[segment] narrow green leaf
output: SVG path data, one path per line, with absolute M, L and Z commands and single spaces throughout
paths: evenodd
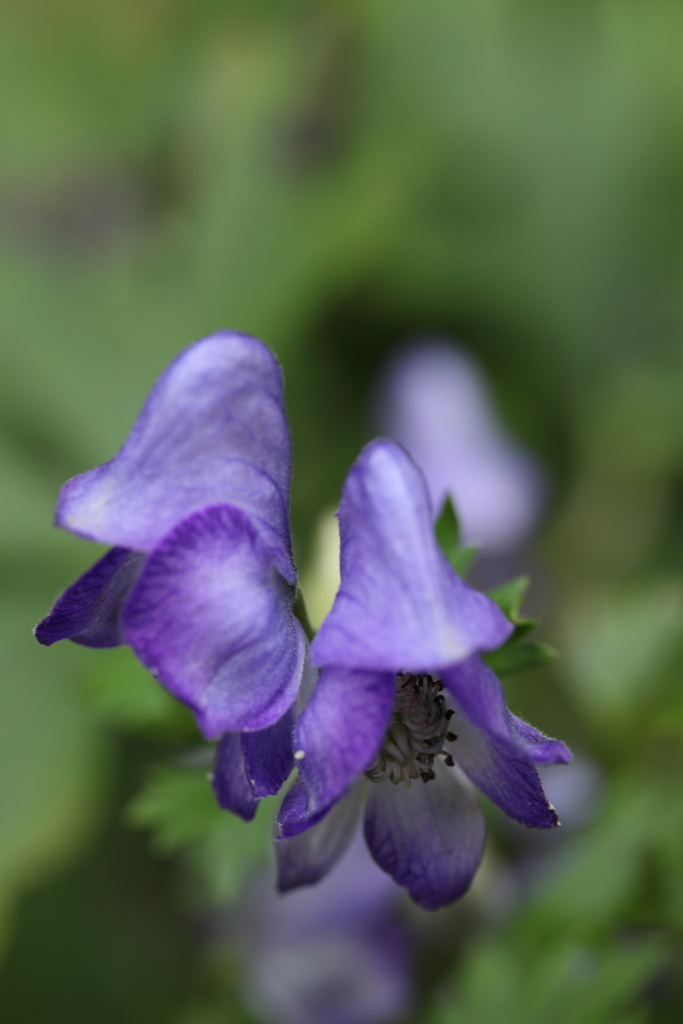
M 263 800 L 254 821 L 245 822 L 235 815 L 218 807 L 205 769 L 175 767 L 158 770 L 127 808 L 127 815 L 130 823 L 151 830 L 153 846 L 162 854 L 183 853 L 205 884 L 209 898 L 217 900 L 236 897 L 254 866 L 266 862 L 273 828 L 274 800 Z
M 454 569 L 461 577 L 465 577 L 479 549 L 475 546 L 461 547 L 460 542 L 460 529 L 456 511 L 451 496 L 447 495 L 438 518 L 435 524 L 435 532 L 438 543 Z
M 535 643 L 519 644 L 514 639 L 500 648 L 485 655 L 484 659 L 499 676 L 512 674 L 532 669 L 549 663 L 557 659 L 559 653 L 551 646 L 544 643 Z
M 450 563 L 458 575 L 465 578 L 479 550 L 475 545 L 469 547 L 460 549 L 449 558 Z
M 531 579 L 525 575 L 521 575 L 490 591 L 489 596 L 500 608 L 513 624 L 525 624 L 531 621 L 520 617 L 520 609 Z
M 435 531 L 437 539 L 443 551 L 450 560 L 460 547 L 460 530 L 457 516 L 451 496 L 447 494 L 435 524 Z

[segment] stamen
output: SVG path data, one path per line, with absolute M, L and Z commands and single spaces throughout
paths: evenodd
M 440 755 L 450 758 L 443 749 L 444 742 L 458 738 L 448 731 L 447 723 L 454 711 L 445 708 L 445 700 L 439 691 L 443 689 L 442 684 L 430 675 L 422 674 L 398 673 L 396 677 L 396 693 L 393 714 L 383 745 L 374 762 L 365 774 L 370 781 L 379 783 L 388 780 L 395 785 L 403 782 L 410 787 L 411 781 L 421 778 L 424 783 L 436 778 L 432 766 L 436 757 Z

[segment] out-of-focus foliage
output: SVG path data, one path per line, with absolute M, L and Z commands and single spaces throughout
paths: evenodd
M 156 847 L 163 853 L 187 851 L 200 879 L 207 879 L 209 898 L 215 901 L 238 896 L 247 874 L 268 861 L 269 845 L 274 829 L 272 809 L 267 802 L 261 805 L 255 821 L 246 823 L 236 816 L 222 812 L 217 805 L 207 781 L 207 771 L 186 769 L 174 770 L 168 768 L 156 775 L 129 806 L 129 817 L 134 824 L 153 828 Z
M 528 603 L 562 656 L 555 666 L 505 680 L 511 707 L 592 759 L 604 776 L 604 797 L 595 816 L 568 834 L 529 836 L 491 816 L 492 848 L 512 899 L 492 879 L 487 897 L 415 923 L 424 966 L 420 1020 L 570 1022 L 677 1021 L 681 1008 L 683 686 L 683 10 L 671 0 L 332 0 L 135 0 L 7 0 L 0 10 L 0 581 L 2 592 L 0 931 L 7 957 L 0 997 L 16 1024 L 122 1020 L 166 1024 L 243 1019 L 208 898 L 237 891 L 266 844 L 266 808 L 249 827 L 215 812 L 203 769 L 182 760 L 200 741 L 191 719 L 123 651 L 91 652 L 67 644 L 41 651 L 29 633 L 58 591 L 98 556 L 98 548 L 48 528 L 61 481 L 112 456 L 124 437 L 156 375 L 180 347 L 222 325 L 258 334 L 274 347 L 285 367 L 295 452 L 293 515 L 298 561 L 309 559 L 316 520 L 337 501 L 345 470 L 373 430 L 372 401 L 378 372 L 395 346 L 414 333 L 434 331 L 463 337 L 489 373 L 506 423 L 547 463 L 553 506 L 538 546 L 485 582 L 488 587 L 528 568 L 533 578 Z M 130 816 L 166 840 L 149 852 Z

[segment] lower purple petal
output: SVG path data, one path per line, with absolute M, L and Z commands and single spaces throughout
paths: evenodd
M 275 843 L 278 872 L 278 889 L 282 892 L 304 885 L 313 884 L 323 878 L 339 859 L 350 843 L 357 829 L 364 796 L 365 783 L 361 782 L 355 786 L 323 816 L 308 828 L 297 835 L 278 838 Z
M 311 802 L 310 793 L 305 785 L 299 777 L 284 797 L 277 816 L 277 827 L 279 836 L 286 838 L 298 835 L 323 819 L 329 809 L 329 805 L 321 809 L 311 809 Z
M 571 762 L 573 756 L 570 750 L 563 742 L 549 738 L 529 724 L 510 712 L 510 717 L 513 731 L 524 746 L 525 752 L 536 764 L 565 764 Z
M 259 800 L 255 798 L 252 787 L 246 773 L 240 733 L 225 733 L 217 745 L 212 779 L 212 783 L 217 802 L 221 808 L 231 811 L 247 821 L 254 819 Z
M 175 696 L 187 703 L 195 712 L 200 729 L 208 739 L 226 732 L 264 729 L 280 719 L 294 702 L 301 676 L 305 645 L 304 633 L 292 613 L 293 589 L 283 580 L 250 520 L 238 508 L 225 505 L 204 508 L 176 526 L 149 556 L 122 615 L 126 639 L 141 660 Z
M 354 672 L 347 669 L 331 666 L 321 670 L 315 690 L 296 727 L 294 745 L 304 755 L 298 764 L 300 775 L 309 793 L 308 813 L 330 805 L 369 767 L 381 745 L 390 720 L 395 694 L 394 674 L 383 673 Z
M 506 748 L 510 755 L 543 764 L 569 762 L 573 756 L 564 743 L 548 738 L 523 721 L 511 715 L 507 707 L 500 682 L 491 668 L 479 658 L 472 657 L 442 671 L 441 675 L 443 682 L 457 703 L 459 709 L 473 725 L 488 735 L 501 749 Z
M 126 548 L 114 547 L 96 563 L 59 597 L 49 615 L 37 625 L 34 632 L 37 640 L 47 646 L 66 638 L 83 645 L 98 648 L 114 647 L 125 642 L 120 620 L 122 608 L 140 572 L 145 556 Z
M 278 793 L 290 774 L 294 765 L 292 739 L 294 716 L 291 708 L 273 725 L 261 731 L 242 733 L 241 741 L 245 767 L 255 797 L 261 798 Z
M 537 770 L 531 762 L 517 753 L 511 753 L 509 745 L 480 730 L 465 715 L 457 713 L 450 721 L 451 731 L 458 736 L 451 748 L 453 755 L 461 767 L 484 794 L 511 818 L 519 823 L 528 827 L 545 829 L 557 826 L 559 821 L 555 811 L 546 799 Z
M 435 778 L 429 782 L 415 781 L 409 788 L 404 784 L 393 785 L 388 781 L 370 786 L 365 816 L 365 837 L 374 859 L 400 885 L 405 887 L 414 901 L 427 910 L 437 909 L 462 896 L 469 886 L 482 858 L 485 840 L 485 822 L 472 786 L 462 772 L 439 763 L 435 768 Z

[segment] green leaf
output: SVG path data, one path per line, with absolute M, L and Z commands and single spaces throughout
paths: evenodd
M 83 681 L 87 697 L 94 708 L 106 721 L 130 731 L 144 730 L 169 739 L 183 739 L 191 742 L 198 737 L 192 714 L 188 708 L 172 698 L 160 684 L 136 659 L 129 648 L 122 646 L 103 651 Z
M 155 848 L 162 854 L 184 853 L 205 884 L 210 898 L 216 900 L 236 897 L 249 871 L 266 860 L 273 829 L 274 800 L 262 801 L 254 821 L 247 822 L 217 806 L 205 769 L 174 767 L 167 767 L 156 772 L 128 808 L 128 818 L 134 825 L 151 829 Z
M 456 982 L 444 991 L 429 1019 L 432 1024 L 489 1024 L 500 1021 L 510 1024 L 601 1024 L 633 1019 L 633 1004 L 649 981 L 662 969 L 666 955 L 661 943 L 645 939 L 602 949 L 593 945 L 563 941 L 535 950 L 531 958 L 525 950 L 515 948 L 514 942 L 490 941 L 471 951 Z
M 533 621 L 523 618 L 520 614 L 520 608 L 530 583 L 530 578 L 526 575 L 521 575 L 490 591 L 489 596 L 515 625 L 523 625 Z
M 220 828 L 226 814 L 217 805 L 205 770 L 176 768 L 165 768 L 157 771 L 128 807 L 128 819 L 134 824 L 152 829 L 156 848 L 166 853 L 176 852 L 196 842 L 204 840 Z
M 519 644 L 515 642 L 515 635 L 511 640 L 500 648 L 485 655 L 484 659 L 499 676 L 512 674 L 536 668 L 556 660 L 559 653 L 550 645 L 543 643 L 533 643 Z
M 460 542 L 460 529 L 456 511 L 451 496 L 447 495 L 435 525 L 435 534 L 439 544 L 455 571 L 462 577 L 466 575 L 478 551 L 477 546 L 461 547 Z
M 460 546 L 460 530 L 457 516 L 451 496 L 447 494 L 435 524 L 435 531 L 437 539 L 446 556 L 450 558 L 452 553 L 457 552 Z

